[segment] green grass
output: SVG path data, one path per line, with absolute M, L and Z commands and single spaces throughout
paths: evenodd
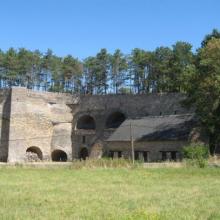
M 108 219 L 135 219 L 139 220 L 144 219 L 179 219 L 220 219 L 220 169 L 216 168 L 207 168 L 203 169 L 189 168 L 177 168 L 149 169 L 137 168 L 133 169 L 119 168 L 114 169 L 110 168 L 105 169 L 101 168 L 91 169 L 87 168 L 81 169 L 59 168 L 40 168 L 2 167 L 0 170 L 0 219 L 89 219 L 101 220 Z

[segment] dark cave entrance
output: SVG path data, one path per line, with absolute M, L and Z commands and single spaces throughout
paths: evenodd
M 86 160 L 87 159 L 89 155 L 88 150 L 87 148 L 82 148 L 80 151 L 79 158 L 82 160 Z
M 52 161 L 61 162 L 66 162 L 67 160 L 67 155 L 64 151 L 60 150 L 56 150 L 52 152 Z

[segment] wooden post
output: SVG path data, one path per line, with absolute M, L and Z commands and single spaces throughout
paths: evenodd
M 133 165 L 134 163 L 134 144 L 132 130 L 132 124 L 130 121 L 130 138 L 131 146 L 132 160 Z

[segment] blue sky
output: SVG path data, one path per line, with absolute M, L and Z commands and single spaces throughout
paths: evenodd
M 0 48 L 5 50 L 11 47 L 19 48 L 24 47 L 32 50 L 39 49 L 44 53 L 49 47 L 53 50 L 55 54 L 62 56 L 70 54 L 81 59 L 91 55 L 95 55 L 101 48 L 107 48 L 109 52 L 112 52 L 119 47 L 124 53 L 129 53 L 135 47 L 152 50 L 159 46 L 170 46 L 179 40 L 190 42 L 194 47 L 194 49 L 198 48 L 204 36 L 214 28 L 220 29 L 220 0 L 0 0 Z

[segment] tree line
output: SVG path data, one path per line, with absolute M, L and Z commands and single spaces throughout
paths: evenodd
M 118 49 L 112 54 L 108 53 L 107 49 L 101 49 L 95 56 L 91 56 L 81 61 L 71 55 L 60 57 L 56 55 L 49 48 L 46 53 L 42 53 L 38 50 L 32 51 L 23 48 L 17 49 L 11 48 L 4 52 L 0 49 L 0 87 L 24 86 L 30 89 L 47 91 L 92 94 L 109 94 L 130 93 L 137 94 L 159 92 L 186 92 L 188 85 L 190 76 L 193 75 L 198 68 L 198 62 L 200 47 L 194 54 L 192 51 L 192 45 L 186 42 L 177 41 L 172 47 L 159 47 L 152 51 L 148 51 L 137 48 L 133 49 L 129 55 L 124 54 Z M 218 30 L 214 30 L 211 34 L 206 36 L 202 44 L 201 48 L 205 46 L 208 41 L 214 36 L 219 36 Z

